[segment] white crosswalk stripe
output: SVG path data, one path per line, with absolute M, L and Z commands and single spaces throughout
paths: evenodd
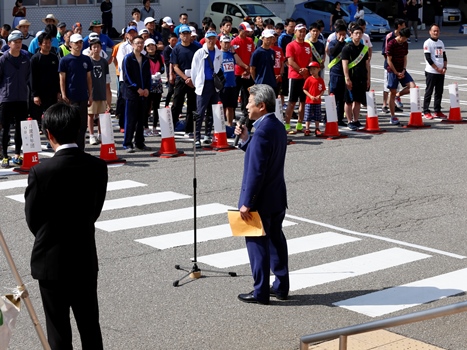
M 359 241 L 360 239 L 331 232 L 323 232 L 325 233 L 316 234 L 287 240 L 288 252 L 289 256 L 295 254 L 316 250 L 324 248 L 356 241 Z M 220 268 L 224 268 L 246 264 L 249 262 L 248 254 L 246 249 L 240 249 L 236 250 L 199 257 L 197 261 Z
M 321 224 L 329 231 L 288 239 L 289 256 L 301 256 L 297 259 L 290 258 L 290 291 L 295 291 L 365 275 L 430 258 L 430 255 L 412 250 L 422 248 L 429 253 L 449 259 L 459 257 L 428 247 L 422 247 L 407 243 L 386 239 L 385 243 L 394 247 L 296 270 L 293 270 L 294 261 L 303 261 L 301 258 L 313 251 L 328 249 L 340 245 L 357 244 L 377 239 L 375 235 L 356 232 L 326 224 Z M 467 291 L 467 268 L 416 281 L 337 302 L 333 305 L 372 317 L 385 315 Z M 101 220 L 96 223 L 96 228 L 108 232 L 115 232 L 165 224 L 176 224 L 181 221 L 193 219 L 194 209 L 191 205 L 179 209 L 160 211 L 161 205 L 170 201 L 179 201 L 183 204 L 192 196 L 169 191 L 164 192 L 149 193 L 106 200 L 103 210 L 117 212 L 124 209 L 154 205 L 155 211 L 145 215 L 121 216 L 117 219 Z M 218 203 L 210 203 L 197 206 L 197 217 L 219 216 L 214 221 L 218 220 L 219 224 L 206 227 L 197 228 L 197 243 L 208 245 L 218 251 L 220 246 L 209 242 L 232 237 L 230 227 L 227 223 L 227 210 L 234 207 Z M 187 230 L 138 239 L 136 241 L 156 249 L 165 250 L 193 244 L 193 230 Z M 247 250 L 242 248 L 205 255 L 197 258 L 197 262 L 218 268 L 228 268 L 234 266 L 249 264 Z M 148 186 L 146 184 L 129 180 L 109 182 L 107 191 L 116 191 Z M 314 228 L 321 223 L 311 220 L 287 215 L 288 220 L 284 221 L 283 226 L 286 233 L 288 228 L 299 225 L 309 225 Z M 27 187 L 27 179 L 0 181 L 0 190 L 7 190 Z M 24 204 L 24 194 L 6 196 Z

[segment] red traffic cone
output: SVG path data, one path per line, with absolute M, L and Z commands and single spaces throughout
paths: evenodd
M 217 104 L 213 104 L 212 107 L 214 134 L 213 142 L 211 144 L 207 149 L 210 149 L 216 151 L 222 152 L 230 150 L 235 149 L 235 147 L 228 144 L 227 139 L 224 113 L 223 109 L 223 105 L 220 100 Z
M 409 123 L 408 124 L 403 126 L 403 128 L 426 128 L 431 127 L 431 125 L 425 124 L 423 123 L 422 118 L 422 113 L 420 112 L 411 112 L 410 115 Z
M 372 133 L 376 134 L 385 132 L 387 130 L 380 129 L 376 106 L 375 103 L 375 90 L 370 91 L 366 92 L 366 100 L 367 112 L 365 128 L 357 131 L 361 132 Z
M 379 121 L 378 116 L 371 116 L 367 115 L 366 120 L 366 124 L 364 129 L 362 130 L 358 130 L 361 131 L 371 133 L 382 133 L 387 131 L 379 128 Z
M 118 157 L 117 154 L 116 148 L 114 143 L 110 144 L 101 144 L 100 151 L 100 158 L 106 162 L 107 163 L 125 163 L 126 161 L 127 160 Z
M 18 168 L 14 168 L 13 171 L 21 173 L 28 173 L 31 168 L 36 165 L 39 164 L 39 159 L 38 152 L 27 152 L 29 153 L 24 153 L 23 162 L 22 166 Z
M 327 121 L 325 125 L 325 132 L 320 135 L 316 135 L 316 137 L 330 139 L 346 138 L 348 136 L 339 133 L 336 106 L 335 101 L 335 97 L 332 93 L 328 96 L 324 97 L 325 102 L 325 106 L 327 113 Z
M 410 88 L 410 94 L 411 110 L 409 122 L 408 124 L 403 126 L 405 128 L 424 128 L 431 127 L 431 125 L 425 124 L 423 123 L 421 109 L 421 104 L 420 100 L 419 87 L 417 86 L 414 88 Z
M 158 110 L 159 116 L 159 121 L 161 129 L 161 146 L 159 151 L 151 154 L 153 156 L 163 158 L 171 158 L 181 156 L 185 156 L 185 153 L 176 149 L 174 134 L 173 121 L 170 108 L 166 107 Z
M 449 112 L 448 119 L 447 119 L 440 121 L 443 123 L 457 123 L 455 124 L 462 123 L 466 123 L 467 121 L 463 119 L 462 120 L 460 107 L 451 107 Z
M 175 138 L 172 136 L 164 138 L 161 139 L 161 146 L 159 151 L 151 154 L 151 156 L 153 156 L 163 158 L 171 158 L 181 156 L 185 156 L 186 154 L 182 151 L 178 151 L 176 148 L 175 142 Z

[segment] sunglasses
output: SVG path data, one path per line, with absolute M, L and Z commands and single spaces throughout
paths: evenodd
M 92 25 L 99 25 L 102 23 L 98 20 L 94 20 L 96 21 L 92 21 Z

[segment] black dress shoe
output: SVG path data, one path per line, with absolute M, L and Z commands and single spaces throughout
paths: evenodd
M 268 305 L 269 303 L 269 301 L 260 301 L 254 297 L 253 292 L 249 292 L 251 293 L 243 294 L 239 294 L 238 297 L 239 300 L 246 303 L 255 303 L 259 304 Z
M 286 296 L 278 294 L 271 286 L 270 288 L 270 296 L 272 296 L 279 300 L 287 300 L 289 296 L 285 295 Z

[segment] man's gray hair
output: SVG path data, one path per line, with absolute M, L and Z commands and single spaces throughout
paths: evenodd
M 250 87 L 249 92 L 254 98 L 254 102 L 256 106 L 263 102 L 265 103 L 267 113 L 271 113 L 275 112 L 276 102 L 276 96 L 274 91 L 272 87 L 268 85 L 264 84 L 258 84 Z

